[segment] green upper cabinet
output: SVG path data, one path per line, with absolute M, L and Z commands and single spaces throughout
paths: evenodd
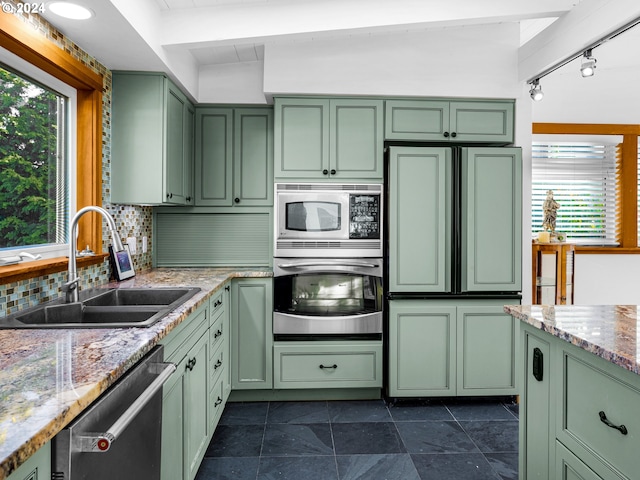
M 522 167 L 521 150 L 517 148 L 466 147 L 462 149 L 461 167 L 462 177 L 461 199 L 462 227 L 462 291 L 520 291 L 522 286 Z
M 196 180 L 195 185 L 196 205 L 211 206 L 273 206 L 273 110 L 269 108 L 233 108 L 197 107 L 196 112 L 195 161 Z
M 194 108 L 185 95 L 163 74 L 130 72 L 113 72 L 112 113 L 111 197 L 111 203 L 163 205 L 192 205 L 194 200 L 193 187 L 193 142 Z
M 385 107 L 385 140 L 483 142 L 509 144 L 514 142 L 514 102 L 509 100 L 475 101 L 418 100 L 388 100 Z
M 275 178 L 283 178 L 349 180 L 383 180 L 383 101 L 369 99 L 275 98 Z
M 446 147 L 391 147 L 389 157 L 389 181 L 390 185 L 389 212 L 389 287 L 391 291 L 418 292 L 445 292 L 451 289 L 450 259 L 452 202 L 451 185 L 451 149 Z

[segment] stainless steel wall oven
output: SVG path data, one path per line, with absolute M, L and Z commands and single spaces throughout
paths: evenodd
M 332 258 L 274 258 L 274 314 L 273 325 L 274 335 L 277 340 L 319 338 L 381 338 L 383 294 L 382 285 L 382 258 L 358 258 L 354 259 Z

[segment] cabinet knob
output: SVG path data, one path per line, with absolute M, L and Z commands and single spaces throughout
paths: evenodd
M 237 205 L 237 203 L 240 203 L 240 199 L 237 197 L 235 199 L 234 197 L 234 201 Z
M 445 131 L 443 134 L 445 138 L 448 138 L 450 135 L 450 133 Z
M 226 285 L 228 286 L 225 286 L 225 290 L 228 291 L 230 291 L 230 286 Z
M 218 397 L 214 404 L 214 408 L 215 407 L 219 406 L 222 402 L 222 399 L 219 397 Z
M 457 133 L 456 132 L 452 132 L 451 135 L 452 139 L 453 138 L 457 137 Z
M 323 169 L 322 172 L 324 175 L 328 175 L 328 173 L 329 173 L 327 169 Z
M 191 202 L 191 196 L 187 196 L 186 199 L 187 202 Z
M 330 173 L 333 175 L 337 174 L 336 173 L 336 170 L 334 169 L 332 169 Z

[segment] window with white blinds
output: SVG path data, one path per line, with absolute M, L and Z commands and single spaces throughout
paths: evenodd
M 616 145 L 611 145 L 584 143 L 554 143 L 532 142 L 532 235 L 537 238 L 537 232 L 542 230 L 543 213 L 542 206 L 548 190 L 553 190 L 554 199 L 559 203 L 556 222 L 556 231 L 566 233 L 568 241 L 581 244 L 600 245 L 617 245 L 616 238 L 617 205 L 616 172 L 617 166 Z

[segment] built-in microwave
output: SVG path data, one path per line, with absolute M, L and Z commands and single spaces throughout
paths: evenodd
M 316 257 L 326 255 L 332 257 L 382 257 L 383 227 L 382 217 L 383 207 L 383 186 L 379 184 L 302 184 L 276 183 L 275 187 L 274 226 L 274 257 Z

